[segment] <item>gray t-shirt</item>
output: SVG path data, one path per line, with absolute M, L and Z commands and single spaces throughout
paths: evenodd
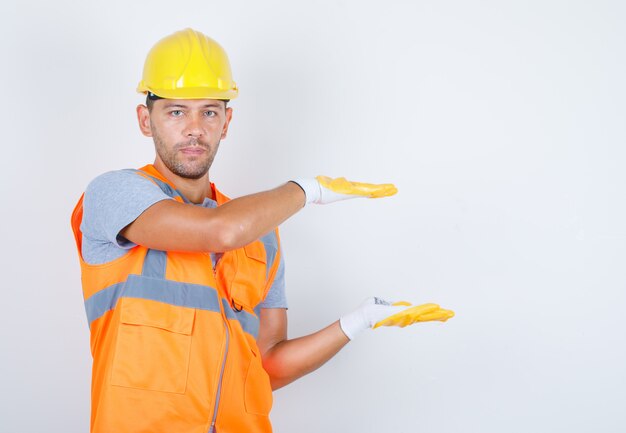
M 131 223 L 153 204 L 163 200 L 174 200 L 151 181 L 142 176 L 137 175 L 135 171 L 130 169 L 108 172 L 97 177 L 89 184 L 85 192 L 83 204 L 83 217 L 80 229 L 83 235 L 82 246 L 83 259 L 90 264 L 100 264 L 109 262 L 122 256 L 136 245 L 123 237 L 119 234 L 121 230 Z M 287 304 L 285 292 L 285 269 L 282 253 L 274 281 L 261 308 L 287 308 Z M 217 207 L 217 203 L 213 200 L 207 198 L 200 206 L 211 208 Z

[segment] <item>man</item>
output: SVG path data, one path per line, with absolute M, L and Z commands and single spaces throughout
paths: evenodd
M 138 90 L 147 95 L 146 104 L 136 107 L 140 131 L 155 141 L 156 162 L 137 170 L 122 170 L 104 174 L 92 181 L 71 216 L 81 262 L 83 289 L 90 329 L 93 360 L 91 432 L 128 433 L 272 432 L 269 420 L 273 391 L 320 367 L 361 331 L 376 325 L 403 325 L 426 320 L 445 320 L 453 314 L 433 304 L 408 308 L 409 304 L 393 305 L 373 297 L 352 314 L 311 335 L 288 341 L 283 261 L 276 227 L 308 203 L 323 204 L 356 197 L 381 197 L 396 194 L 394 185 L 372 185 L 322 177 L 291 181 L 274 189 L 229 201 L 209 180 L 208 172 L 222 139 L 226 138 L 233 110 L 226 103 L 238 95 L 226 54 L 215 41 L 189 28 L 160 40 L 149 53 Z

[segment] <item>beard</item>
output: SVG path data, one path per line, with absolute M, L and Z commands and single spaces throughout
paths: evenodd
M 157 132 L 153 129 L 153 138 L 157 154 L 164 164 L 171 172 L 180 177 L 193 180 L 201 178 L 207 174 L 212 164 L 219 145 L 219 141 L 213 148 L 205 140 L 193 138 L 187 141 L 178 143 L 168 148 L 164 141 Z M 179 149 L 192 146 L 200 147 L 206 151 L 204 153 L 193 158 L 185 160 Z

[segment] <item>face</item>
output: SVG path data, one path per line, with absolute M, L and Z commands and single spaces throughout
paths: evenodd
M 151 111 L 144 105 L 137 106 L 137 112 L 140 128 L 143 134 L 153 138 L 155 145 L 157 156 L 155 164 L 160 168 L 161 164 L 172 173 L 185 179 L 198 179 L 206 175 L 213 161 L 218 149 L 220 140 L 226 137 L 228 126 L 232 116 L 232 108 L 226 108 L 223 100 L 183 100 L 161 99 L 155 101 Z

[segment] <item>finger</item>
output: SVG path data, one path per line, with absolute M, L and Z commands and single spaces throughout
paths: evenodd
M 397 188 L 392 184 L 374 184 L 359 182 L 352 182 L 342 177 L 334 179 L 326 176 L 319 176 L 316 178 L 323 187 L 340 194 L 358 195 L 373 198 L 378 198 L 390 196 L 397 193 Z
M 399 302 L 394 302 L 390 305 L 395 306 L 409 306 L 413 305 L 409 302 L 405 301 L 397 301 Z
M 440 305 L 433 303 L 427 303 L 425 304 L 418 305 L 407 309 L 402 312 L 408 315 L 414 316 L 418 316 L 424 314 L 440 309 Z
M 452 310 L 439 309 L 432 312 L 424 314 L 419 317 L 419 321 L 425 322 L 426 321 L 440 321 L 444 322 L 453 317 L 455 314 Z
M 436 304 L 430 303 L 416 306 L 405 309 L 382 320 L 376 323 L 373 328 L 374 329 L 380 326 L 393 326 L 404 327 L 416 322 L 419 321 L 420 316 L 438 310 L 440 307 Z

